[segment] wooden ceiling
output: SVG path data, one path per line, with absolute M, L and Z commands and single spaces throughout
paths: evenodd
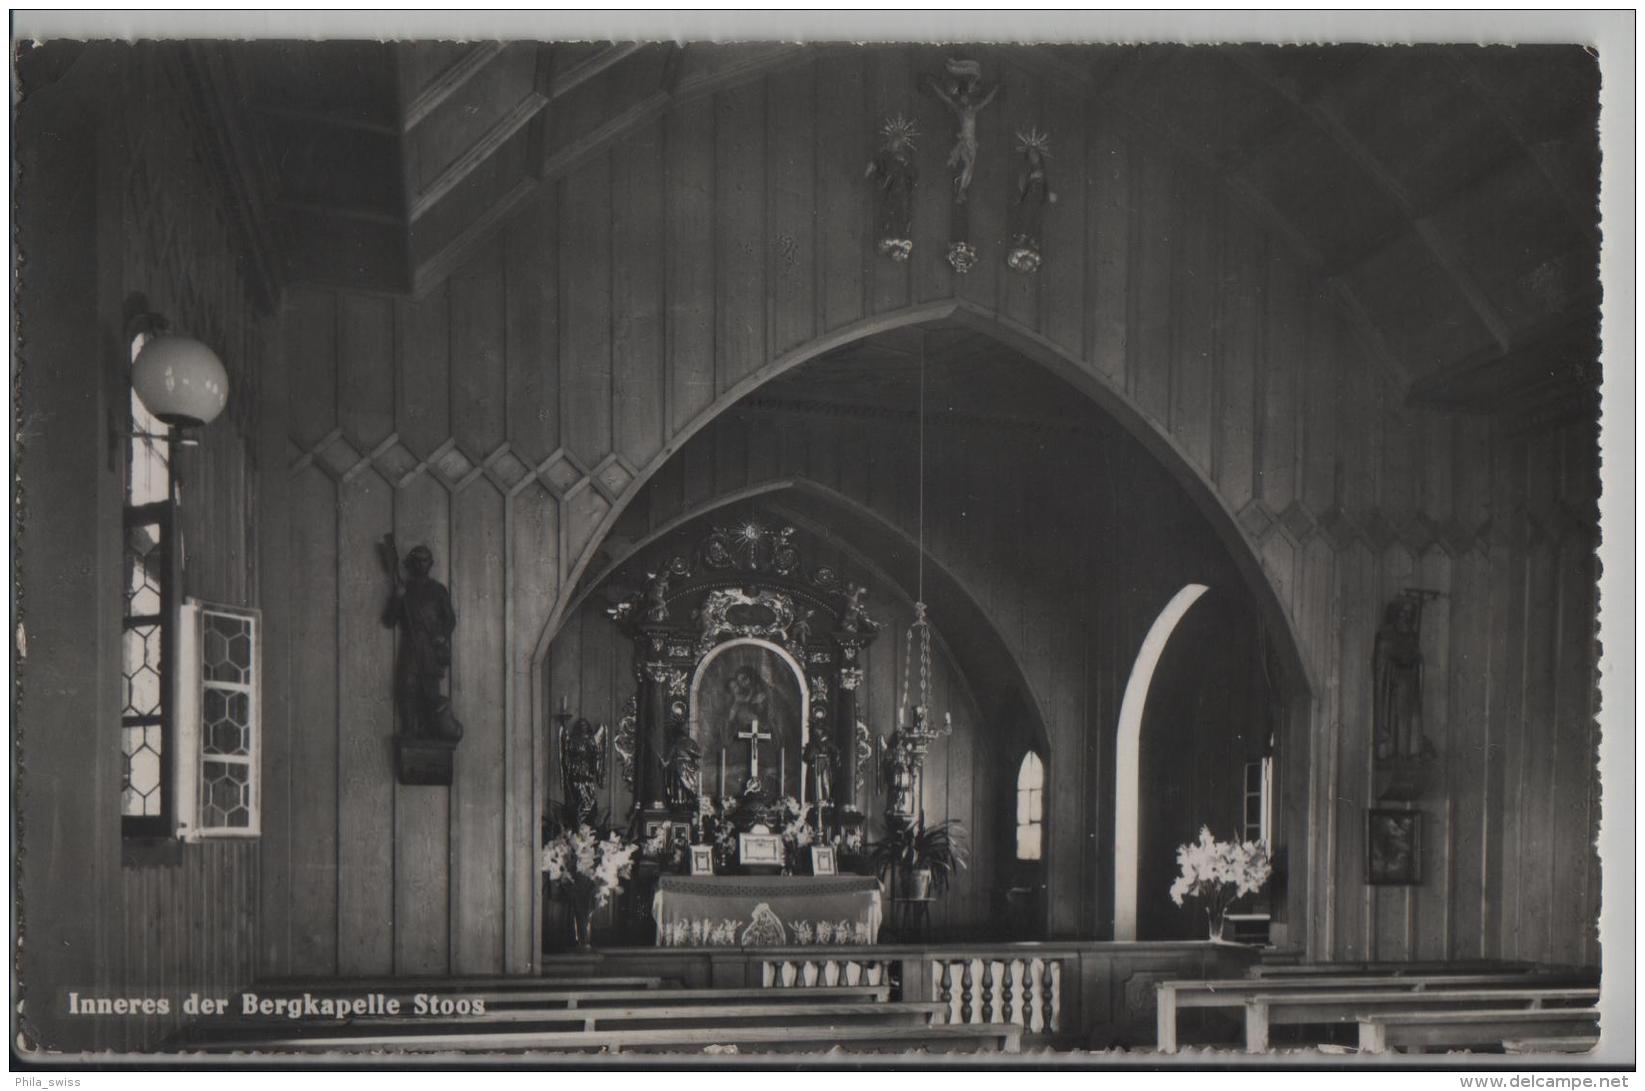
M 1220 177 L 1236 197 L 1272 228 L 1340 301 L 1417 401 L 1487 409 L 1497 390 L 1533 388 L 1550 367 L 1591 367 L 1598 323 L 1598 65 L 1577 46 L 1313 47 L 1055 46 L 978 48 L 986 64 L 1013 64 L 1071 87 L 1147 137 Z M 442 280 L 536 191 L 679 102 L 832 46 L 493 42 L 476 43 L 260 42 L 199 45 L 258 196 L 261 220 L 286 281 L 392 293 L 422 293 Z

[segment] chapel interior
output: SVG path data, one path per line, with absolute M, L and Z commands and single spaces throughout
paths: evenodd
M 14 367 L 18 1043 L 46 1053 L 227 1047 L 271 1024 L 208 1028 L 179 1010 L 120 1019 L 76 1017 L 61 997 L 421 988 L 488 996 L 515 1018 L 422 1023 L 442 1049 L 573 1048 L 671 1048 L 696 1015 L 530 1028 L 522 986 L 601 989 L 817 992 L 782 1021 L 732 1008 L 749 1052 L 811 1020 L 836 1039 L 948 1048 L 1171 1049 L 1183 1041 L 1416 1048 L 1590 1045 L 1599 951 L 1599 62 L 1583 47 L 809 45 L 600 42 L 213 42 L 14 42 L 18 277 Z M 1262 856 L 1263 880 L 1213 917 L 1173 886 L 1201 830 Z M 582 825 L 638 844 L 623 891 L 584 909 L 549 848 Z M 1308 975 L 1365 996 L 1262 1005 L 1260 1028 L 1194 990 L 1205 979 L 1309 986 Z M 875 847 L 932 828 L 954 832 L 963 857 L 928 890 Z M 1389 984 L 1424 974 L 1469 978 L 1448 1023 Z M 221 362 L 209 414 L 155 408 L 203 357 Z M 867 1012 L 812 1013 L 831 992 L 899 1007 L 914 1025 L 869 1033 Z M 342 1045 L 390 1048 L 405 1028 L 369 1016 Z M 138 377 L 168 343 L 178 360 L 158 381 Z

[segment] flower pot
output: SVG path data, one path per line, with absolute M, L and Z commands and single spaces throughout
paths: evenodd
M 906 875 L 908 888 L 906 897 L 917 900 L 931 899 L 933 886 L 933 874 L 931 869 L 927 868 L 913 869 Z

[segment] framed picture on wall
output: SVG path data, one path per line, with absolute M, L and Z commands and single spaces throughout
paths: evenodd
M 832 846 L 812 846 L 810 850 L 812 872 L 813 876 L 831 876 L 837 874 L 837 868 L 835 850 Z
M 1367 882 L 1372 885 L 1415 885 L 1421 883 L 1421 812 L 1413 810 L 1374 808 L 1368 811 Z
M 711 875 L 715 872 L 713 849 L 712 845 L 691 845 L 690 849 L 689 866 L 689 875 Z

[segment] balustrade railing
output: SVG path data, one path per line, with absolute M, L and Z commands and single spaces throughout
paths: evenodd
M 839 955 L 799 959 L 794 958 L 768 959 L 762 961 L 762 983 L 764 987 L 791 988 L 849 986 L 890 984 L 890 967 L 886 960 Z
M 1062 1030 L 1063 969 L 1061 959 L 1018 955 L 963 954 L 955 956 L 934 952 L 928 959 L 929 990 L 931 997 L 948 1006 L 948 1023 L 1014 1023 L 1023 1027 L 1027 1034 L 1050 1035 Z

